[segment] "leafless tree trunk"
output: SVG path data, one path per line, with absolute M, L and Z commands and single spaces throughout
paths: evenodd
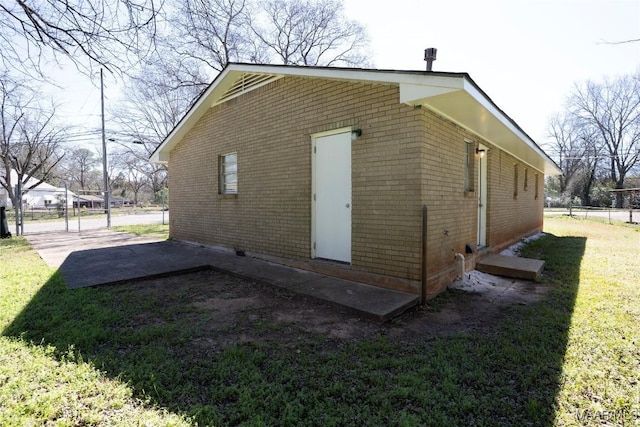
M 591 193 L 593 188 L 596 183 L 596 174 L 600 161 L 600 148 L 594 142 L 594 140 L 587 135 L 582 137 L 585 149 L 579 173 L 579 180 L 576 187 L 581 197 L 583 205 L 588 206 L 592 205 Z

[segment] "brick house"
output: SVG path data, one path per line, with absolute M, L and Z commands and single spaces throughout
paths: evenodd
M 467 269 L 473 268 L 478 258 L 501 249 L 530 234 L 541 231 L 543 223 L 544 175 L 561 173 L 554 163 L 519 126 L 497 107 L 466 73 L 396 71 L 243 64 L 228 64 L 156 150 L 150 160 L 169 164 L 171 197 L 170 236 L 174 239 L 221 247 L 292 266 L 415 293 L 428 298 L 443 290 L 459 273 L 462 255 Z

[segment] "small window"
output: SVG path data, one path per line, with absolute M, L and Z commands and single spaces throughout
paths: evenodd
M 536 173 L 534 176 L 535 181 L 534 186 L 535 190 L 534 195 L 535 193 L 535 198 L 537 201 L 539 194 L 539 174 Z
M 528 189 L 528 168 L 525 168 L 524 171 L 524 185 L 523 187 L 526 192 Z
M 518 166 L 516 163 L 514 166 L 514 187 L 513 198 L 516 199 L 518 195 Z
M 220 176 L 219 180 L 220 186 L 219 190 L 221 194 L 237 194 L 238 190 L 237 175 L 237 153 L 230 153 L 220 157 Z
M 473 173 L 473 167 L 475 146 L 472 142 L 465 141 L 465 145 L 466 153 L 465 157 L 464 180 L 464 191 L 468 192 L 472 192 L 474 190 Z

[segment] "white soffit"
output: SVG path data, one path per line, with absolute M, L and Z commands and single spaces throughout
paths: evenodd
M 406 83 L 400 83 L 400 102 L 409 104 L 416 105 L 415 100 L 424 100 L 428 98 L 461 90 L 461 86 L 459 88 L 442 86 L 422 85 Z
M 499 109 L 473 84 L 464 77 L 451 77 L 447 86 L 439 84 L 435 85 L 427 84 L 423 85 L 407 84 L 400 83 L 400 94 L 401 102 L 411 105 L 421 105 L 436 112 L 464 128 L 469 130 L 504 151 L 512 155 L 521 161 L 549 175 L 557 175 L 562 173 L 542 150 L 516 125 Z

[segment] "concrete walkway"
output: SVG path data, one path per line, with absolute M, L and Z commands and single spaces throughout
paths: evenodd
M 227 252 L 187 243 L 136 236 L 102 229 L 73 233 L 66 232 L 25 235 L 47 265 L 60 268 L 69 289 L 128 282 L 206 269 L 215 269 L 253 280 L 281 287 L 345 307 L 365 316 L 384 322 L 418 304 L 418 296 L 327 276 L 247 257 L 243 257 Z

